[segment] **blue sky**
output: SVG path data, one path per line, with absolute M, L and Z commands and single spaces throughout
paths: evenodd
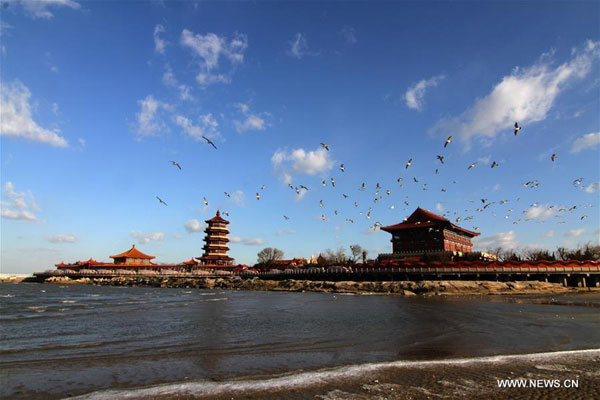
M 419 205 L 470 229 L 480 228 L 479 248 L 570 247 L 599 240 L 599 177 L 600 42 L 598 2 L 506 3 L 342 3 L 85 2 L 54 0 L 44 3 L 11 0 L 1 9 L 1 183 L 2 189 L 1 272 L 28 272 L 90 257 L 103 261 L 135 244 L 161 262 L 178 262 L 202 255 L 204 221 L 219 209 L 228 211 L 232 238 L 230 255 L 241 263 L 254 264 L 258 251 L 267 246 L 281 248 L 287 257 L 304 256 L 357 243 L 369 250 L 370 257 L 391 250 L 390 235 L 373 227 L 398 223 Z M 515 138 L 512 126 L 516 120 L 523 127 Z M 309 187 L 298 195 L 288 185 Z M 212 139 L 218 149 L 211 148 L 201 136 Z M 171 159 L 181 163 L 182 171 L 169 163 Z M 450 134 L 453 140 L 445 150 L 443 144 Z M 443 166 L 435 157 L 444 155 Z

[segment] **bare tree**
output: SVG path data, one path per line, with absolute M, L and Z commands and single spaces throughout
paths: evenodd
M 354 263 L 358 262 L 360 258 L 364 251 L 360 245 L 356 244 L 349 246 L 351 251 L 352 256 L 351 256 L 350 260 L 353 264 Z
M 267 265 L 272 263 L 273 261 L 283 259 L 284 253 L 281 249 L 267 247 L 257 254 L 259 264 Z
M 544 260 L 549 261 L 553 261 L 556 259 L 553 253 L 551 253 L 547 250 L 537 249 L 525 249 L 522 251 L 522 255 L 525 260 L 532 261 L 540 261 Z

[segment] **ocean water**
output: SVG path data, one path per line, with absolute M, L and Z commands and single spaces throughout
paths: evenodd
M 565 357 L 570 354 L 600 358 L 600 352 L 572 352 L 600 347 L 600 299 L 598 294 L 545 297 L 541 305 L 537 296 L 507 297 L 493 296 L 409 298 L 390 296 L 152 288 L 140 287 L 105 287 L 84 285 L 0 284 L 0 397 L 13 399 L 62 398 L 78 396 L 85 398 L 191 398 L 203 397 L 230 398 L 252 391 L 265 397 L 284 387 L 288 398 L 305 398 L 302 388 L 322 384 L 315 393 L 329 393 L 336 388 L 336 382 L 388 368 L 424 367 L 447 368 L 452 365 L 470 365 L 474 363 L 510 362 L 506 355 L 521 355 L 516 360 L 531 360 L 537 357 Z M 551 355 L 530 356 L 535 353 L 546 353 Z

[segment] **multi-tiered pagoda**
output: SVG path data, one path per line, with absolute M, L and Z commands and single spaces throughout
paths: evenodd
M 207 226 L 205 230 L 206 234 L 205 238 L 204 253 L 202 257 L 197 257 L 201 267 L 228 267 L 232 266 L 234 259 L 228 256 L 227 252 L 229 249 L 227 244 L 229 241 L 228 237 L 229 231 L 227 226 L 230 222 L 222 218 L 219 211 L 217 211 L 216 216 L 208 220 L 206 220 Z

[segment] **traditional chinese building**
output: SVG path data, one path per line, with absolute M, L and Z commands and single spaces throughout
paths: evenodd
M 381 230 L 392 233 L 392 254 L 382 254 L 379 258 L 404 258 L 421 257 L 428 254 L 435 255 L 447 253 L 462 255 L 473 251 L 472 239 L 480 234 L 455 225 L 445 218 L 419 207 L 403 222 L 393 225 L 381 227 Z
M 115 255 L 109 256 L 114 260 L 114 264 L 119 266 L 142 265 L 148 266 L 152 265 L 151 260 L 156 257 L 145 254 L 141 252 L 135 248 L 135 244 L 133 244 L 131 249 L 125 252 Z
M 219 209 L 214 217 L 205 221 L 207 224 L 205 231 L 206 235 L 205 238 L 204 253 L 202 257 L 195 258 L 198 260 L 201 267 L 206 267 L 210 268 L 215 267 L 231 267 L 233 263 L 234 259 L 226 255 L 229 248 L 227 244 L 229 241 L 228 237 L 229 231 L 227 226 L 230 222 L 221 217 Z

